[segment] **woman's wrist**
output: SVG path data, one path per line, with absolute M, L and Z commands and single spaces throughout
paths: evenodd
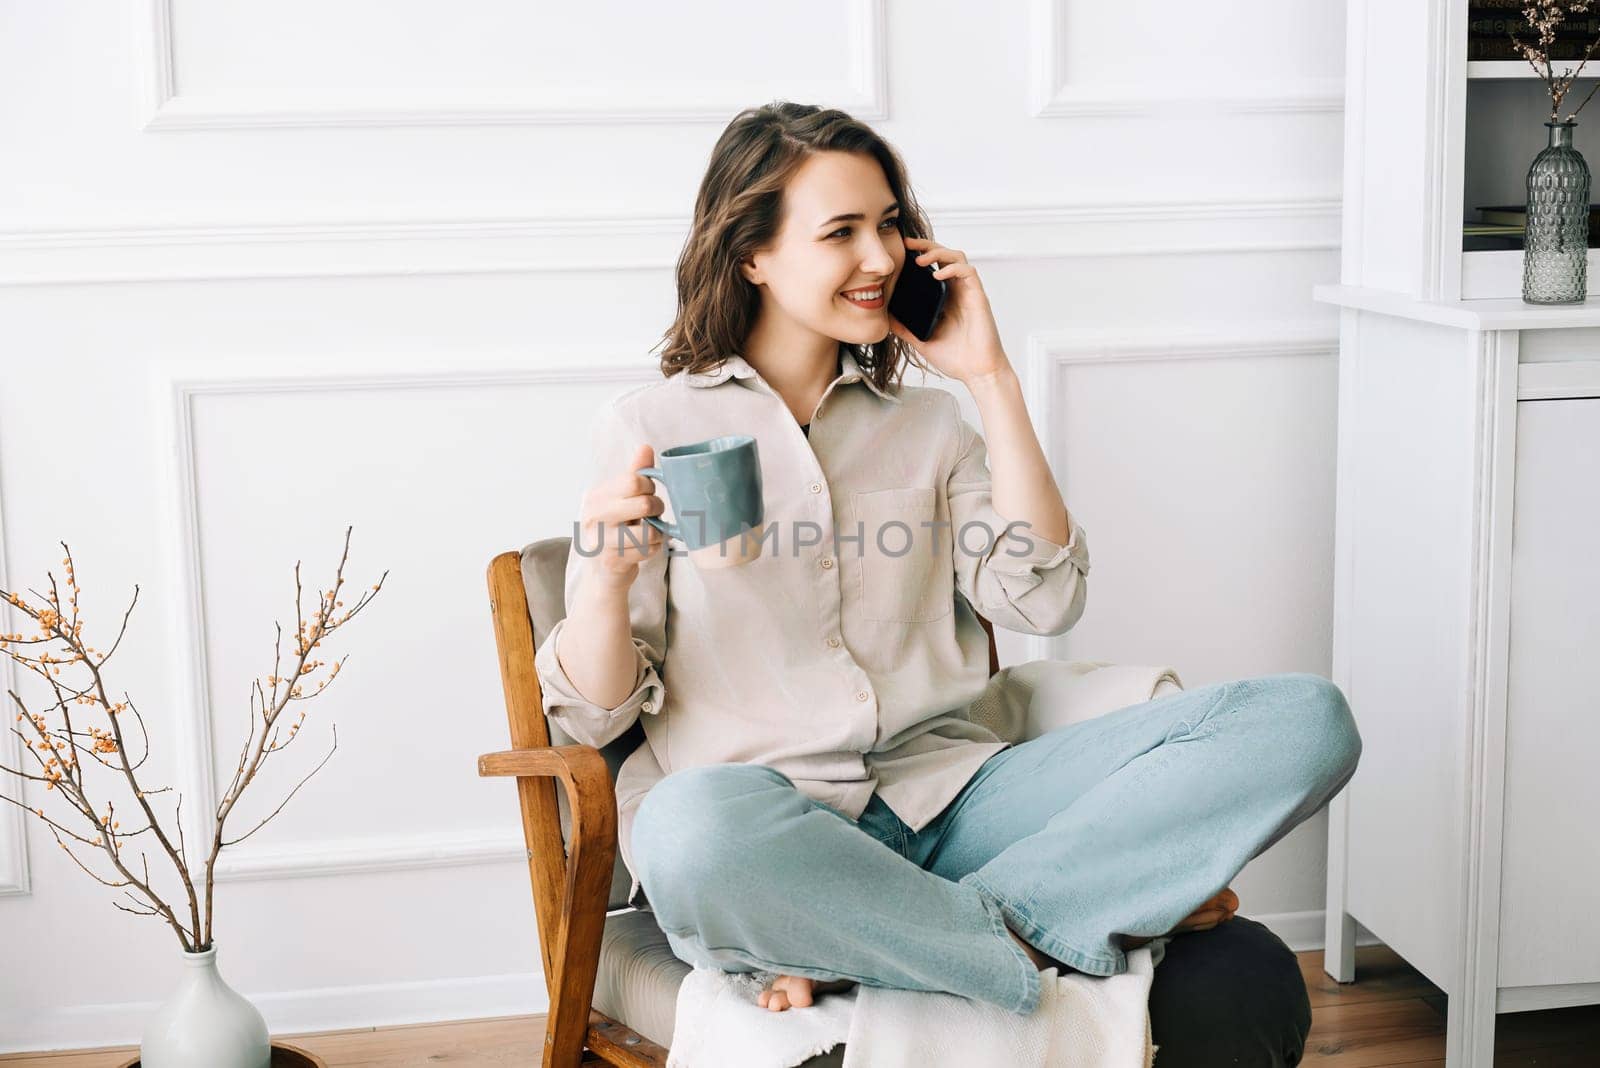
M 1013 392 L 1022 393 L 1020 377 L 1013 366 L 1007 362 L 1004 366 L 990 372 L 965 379 L 964 383 L 975 399 L 981 402 L 986 394 Z
M 626 570 L 615 569 L 591 559 L 585 563 L 588 573 L 580 589 L 580 597 L 588 596 L 594 601 L 604 605 L 609 605 L 619 600 L 626 602 L 630 588 L 638 575 L 640 564 L 635 564 Z

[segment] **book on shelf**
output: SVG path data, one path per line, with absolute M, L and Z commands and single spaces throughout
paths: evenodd
M 1527 60 L 1509 37 L 1512 32 L 1525 44 L 1536 45 L 1539 37 L 1523 16 L 1524 0 L 1468 0 L 1468 61 Z M 1600 33 L 1600 13 L 1570 16 L 1555 28 L 1554 38 L 1549 47 L 1549 57 L 1553 62 L 1582 61 L 1589 47 Z M 1590 58 L 1600 61 L 1600 46 Z M 1554 68 L 1551 75 L 1560 76 L 1562 71 Z
M 1462 252 L 1504 251 L 1522 251 L 1524 247 L 1524 237 L 1520 234 L 1494 235 L 1482 235 L 1464 234 L 1462 241 Z
M 1525 27 L 1531 35 L 1533 31 L 1526 21 L 1525 10 L 1529 5 L 1529 0 L 1467 0 L 1469 20 L 1492 18 L 1509 21 L 1512 28 Z M 1581 27 L 1597 16 L 1591 13 L 1569 13 L 1556 28 L 1558 33 L 1569 32 L 1575 27 Z
M 1525 227 L 1526 223 L 1526 205 L 1479 206 L 1477 210 L 1480 216 L 1478 223 Z M 1600 229 L 1600 204 L 1591 204 L 1589 215 L 1591 232 Z
M 1481 9 L 1475 5 L 1469 9 L 1467 26 L 1469 38 L 1476 37 L 1504 38 L 1514 31 L 1518 37 L 1530 43 L 1536 43 L 1537 34 L 1520 13 Z M 1554 29 L 1556 39 L 1580 37 L 1591 39 L 1600 29 L 1600 16 L 1587 16 L 1574 19 L 1569 18 Z
M 1467 61 L 1484 61 L 1515 60 L 1522 62 L 1527 62 L 1524 56 L 1509 39 L 1469 39 Z M 1552 76 L 1559 77 L 1564 75 L 1564 70 L 1553 65 L 1562 62 L 1576 70 L 1578 61 L 1584 60 L 1590 38 L 1566 40 L 1559 38 L 1550 44 L 1549 57 L 1552 62 Z M 1578 80 L 1586 80 L 1592 77 L 1600 77 L 1600 67 L 1585 65 Z M 1600 64 L 1600 46 L 1588 57 L 1590 64 Z M 1530 63 L 1529 70 L 1535 69 Z
M 1526 233 L 1526 204 L 1479 206 L 1480 220 L 1464 220 L 1462 251 L 1475 251 L 1523 250 Z M 1591 204 L 1587 242 L 1590 248 L 1600 247 L 1600 204 Z

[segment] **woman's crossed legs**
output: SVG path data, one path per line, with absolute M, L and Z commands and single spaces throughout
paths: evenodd
M 688 962 L 733 971 L 765 970 L 805 978 L 954 993 L 1029 1014 L 1039 1001 L 1039 965 L 1010 932 L 1050 958 L 1090 975 L 1125 972 L 1128 941 L 1168 934 L 1219 893 L 1246 864 L 1327 803 L 1353 776 L 1362 746 L 1346 701 L 1335 685 L 1315 675 L 1295 673 L 1241 680 L 1171 694 L 1051 731 L 996 753 L 941 813 L 918 832 L 874 833 L 896 822 L 876 794 L 858 823 L 801 793 L 785 775 L 763 765 L 717 764 L 673 772 L 650 789 L 634 819 L 632 853 L 652 908 L 675 954 Z

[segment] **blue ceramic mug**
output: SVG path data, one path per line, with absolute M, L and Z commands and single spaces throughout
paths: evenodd
M 747 435 L 725 435 L 700 442 L 672 447 L 660 452 L 658 466 L 639 469 L 637 473 L 663 483 L 678 522 L 665 522 L 652 515 L 643 518 L 669 538 L 681 541 L 699 568 L 737 567 L 758 557 L 761 543 L 760 532 L 764 517 L 762 480 L 756 439 Z

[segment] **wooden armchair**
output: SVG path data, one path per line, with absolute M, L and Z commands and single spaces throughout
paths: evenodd
M 515 776 L 550 1006 L 541 1064 L 551 1068 L 588 1064 L 665 1068 L 675 1017 L 676 991 L 692 968 L 674 955 L 647 905 L 635 909 L 627 898 L 632 880 L 617 851 L 616 771 L 645 736 L 639 722 L 602 748 L 575 743 L 545 716 L 534 664 L 536 649 L 564 613 L 564 583 L 571 538 L 549 538 L 495 556 L 487 573 L 512 749 L 479 757 L 480 776 Z M 1151 1026 L 1166 1068 L 1206 1068 L 1218 1064 L 1299 1064 L 1311 1023 L 1311 1006 L 1294 951 L 1265 925 L 1241 915 L 1213 929 L 1183 935 L 1169 944 L 1151 986 Z M 800 1068 L 839 1068 L 846 1048 L 841 1044 L 804 1062 Z M 1000 669 L 992 625 L 980 617 L 989 639 L 989 675 Z
M 638 725 L 602 750 L 583 744 L 552 744 L 551 725 L 545 715 L 533 661 L 538 645 L 563 610 L 560 581 L 570 539 L 553 538 L 495 556 L 488 567 L 488 584 L 512 749 L 479 757 L 479 775 L 516 777 L 541 950 L 541 961 L 551 1000 L 542 1063 L 548 1068 L 597 1063 L 638 1068 L 666 1068 L 667 1049 L 592 1005 L 608 924 L 622 919 L 607 912 L 630 881 L 617 856 L 617 810 L 614 789 L 616 766 L 644 736 Z M 675 998 L 676 986 L 690 966 L 662 968 L 659 958 L 654 973 L 663 995 Z M 536 626 L 528 595 L 530 586 L 556 603 L 532 606 L 548 610 L 542 626 Z M 992 626 L 980 617 L 989 638 L 990 675 L 1000 668 Z M 843 1046 L 805 1062 L 816 1067 L 840 1062 Z M 649 913 L 635 913 L 629 921 L 639 927 L 655 927 Z M 563 833 L 563 809 L 570 809 L 570 831 Z M 556 780 L 563 784 L 564 798 L 557 796 Z M 667 947 L 662 933 L 658 948 Z

